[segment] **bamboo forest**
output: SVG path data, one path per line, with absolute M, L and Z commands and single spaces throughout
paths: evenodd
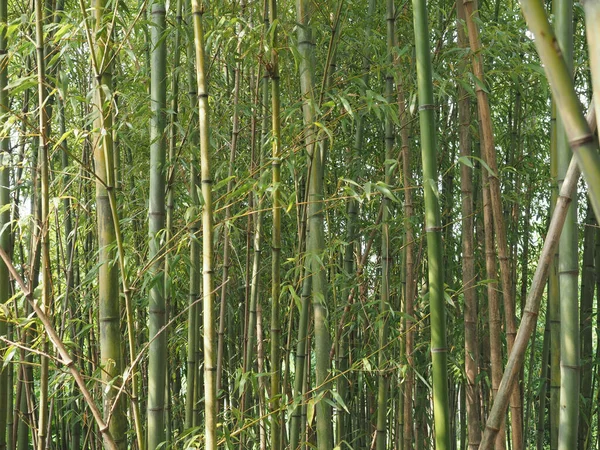
M 155 450 L 160 449 L 311 450 L 589 450 L 600 448 L 600 155 L 596 132 L 600 118 L 600 0 L 29 0 L 0 0 L 0 450 Z

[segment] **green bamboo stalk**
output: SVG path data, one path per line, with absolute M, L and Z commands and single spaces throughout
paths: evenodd
M 559 280 L 561 328 L 560 329 L 560 401 L 558 440 L 558 450 L 574 449 L 577 444 L 580 375 L 579 370 L 579 356 L 580 350 L 578 273 L 579 269 L 577 213 L 577 197 L 575 196 L 568 211 L 559 244 L 558 274 Z M 573 64 L 573 2 L 569 0 L 556 0 L 555 7 L 556 36 L 564 59 L 571 75 Z M 562 185 L 571 155 L 561 115 L 558 115 L 556 124 L 557 142 L 557 154 L 558 188 Z
M 341 294 L 342 299 L 347 302 L 344 310 L 343 317 L 348 313 L 356 287 L 351 288 L 351 281 L 358 276 L 354 254 L 357 237 L 358 211 L 358 203 L 355 198 L 349 197 L 346 204 L 347 216 L 347 243 L 344 249 L 344 275 L 349 278 Z M 337 367 L 342 376 L 338 378 L 336 387 L 342 401 L 347 405 L 351 405 L 350 391 L 353 384 L 354 373 L 345 374 L 349 368 L 350 346 L 349 332 L 344 330 L 346 320 L 342 319 L 336 335 L 338 343 L 337 348 Z M 362 155 L 364 150 L 364 136 L 366 113 L 362 110 L 358 110 L 357 116 L 353 147 L 348 153 L 348 167 L 353 167 L 356 161 L 357 156 Z M 342 446 L 342 442 L 350 443 L 352 435 L 351 414 L 341 408 L 337 409 L 336 445 Z M 372 32 L 372 20 L 375 10 L 376 4 L 375 0 L 369 0 L 368 5 L 365 30 L 364 34 L 365 42 L 369 42 Z M 364 53 L 363 64 L 361 94 L 365 95 L 366 89 L 369 83 L 370 67 L 370 59 L 368 53 Z
M 5 252 L 10 253 L 10 176 L 9 161 L 10 137 L 3 134 L 0 139 L 0 246 Z M 0 118 L 6 120 L 9 113 L 9 98 L 7 89 L 8 79 L 8 64 L 7 39 L 6 32 L 8 24 L 7 14 L 8 10 L 7 0 L 0 0 Z M 9 397 L 9 370 L 12 374 L 13 369 L 12 365 L 5 366 L 3 357 L 6 351 L 5 344 L 1 342 L 0 347 L 0 449 L 7 447 L 7 433 L 12 437 L 12 426 L 7 428 L 8 415 L 12 413 L 12 396 Z M 6 304 L 11 296 L 11 290 L 8 269 L 4 263 L 0 261 L 0 304 Z M 0 336 L 8 334 L 8 318 L 4 309 L 0 314 Z
M 225 340 L 225 327 L 227 306 L 227 290 L 230 286 L 229 269 L 231 264 L 230 255 L 231 248 L 229 231 L 231 220 L 231 202 L 227 201 L 225 208 L 225 212 L 223 232 L 223 250 L 222 283 L 220 295 L 219 325 L 217 343 L 217 362 L 216 379 L 217 393 L 221 390 L 222 378 L 223 357 Z M 233 110 L 231 140 L 228 169 L 228 179 L 225 197 L 229 199 L 234 186 L 234 169 L 239 135 L 240 131 L 239 126 L 239 108 L 240 82 L 242 67 L 240 58 L 236 58 L 233 93 Z M 241 25 L 238 24 L 237 32 L 238 38 L 236 53 L 240 54 L 242 41 L 241 36 L 243 35 Z M 242 0 L 240 17 L 243 17 L 245 4 Z
M 446 329 L 444 290 L 442 260 L 442 249 L 439 206 L 437 188 L 438 175 L 436 165 L 435 121 L 434 114 L 432 74 L 430 57 L 427 11 L 425 0 L 413 0 L 413 10 L 416 50 L 422 161 L 428 261 L 429 295 L 431 322 L 431 343 L 433 378 L 434 426 L 436 449 L 441 450 L 450 450 L 450 412 L 448 398 Z
M 165 325 L 164 268 L 163 239 L 160 235 L 165 226 L 165 178 L 166 144 L 165 136 L 166 120 L 165 114 L 166 104 L 166 46 L 163 36 L 165 28 L 165 8 L 162 2 L 157 1 L 152 4 L 151 49 L 151 92 L 150 96 L 152 113 L 150 125 L 150 175 L 149 226 L 150 244 L 149 259 L 151 263 L 149 273 L 153 280 L 149 296 L 149 351 L 147 416 L 148 414 L 148 450 L 155 450 L 165 439 L 164 405 L 165 401 L 165 362 L 167 355 Z
M 169 169 L 167 180 L 166 210 L 165 225 L 165 242 L 170 245 L 173 234 L 173 214 L 175 203 L 174 195 L 175 175 L 175 169 L 178 157 L 178 140 L 177 125 L 179 114 L 179 88 L 180 74 L 179 70 L 174 70 L 171 80 L 171 110 L 169 116 L 169 149 L 168 153 Z M 171 260 L 169 252 L 165 253 L 164 260 L 164 268 L 165 278 L 164 282 L 165 314 L 165 323 L 169 322 L 172 311 L 172 295 L 173 291 L 172 280 Z M 165 365 L 165 411 L 166 441 L 170 442 L 172 438 L 172 410 L 171 406 L 172 400 L 169 392 L 171 379 L 169 367 L 174 361 L 167 359 Z M 175 25 L 173 67 L 179 68 L 181 56 L 181 30 L 183 19 L 183 0 L 177 0 L 175 12 Z M 165 329 L 165 338 L 168 343 L 169 335 Z
M 44 312 L 49 311 L 51 304 L 51 291 L 50 287 L 51 277 L 49 238 L 48 228 L 49 202 L 49 157 L 48 152 L 49 126 L 48 111 L 46 107 L 47 100 L 44 32 L 43 32 L 45 8 L 41 0 L 35 0 L 36 51 L 37 57 L 39 134 L 40 133 L 38 154 L 40 171 L 41 205 L 40 228 L 42 284 L 42 308 Z M 39 396 L 38 429 L 38 436 L 36 444 L 37 450 L 45 450 L 47 437 L 48 415 L 48 400 L 49 362 L 47 356 L 41 356 L 41 366 Z M 49 347 L 47 338 L 45 335 L 42 339 L 42 350 L 44 354 L 48 355 Z
M 280 450 L 282 446 L 281 431 L 283 427 L 283 417 L 280 411 L 281 405 L 281 327 L 280 311 L 281 279 L 281 247 L 282 243 L 281 234 L 281 193 L 280 189 L 281 177 L 281 118 L 278 42 L 278 21 L 277 0 L 269 0 L 269 20 L 272 25 L 271 57 L 269 75 L 271 80 L 272 126 L 272 205 L 272 231 L 271 310 L 271 391 L 270 410 L 272 414 L 271 423 L 271 449 Z
M 560 396 L 560 317 L 558 271 L 558 263 L 559 253 L 558 248 L 553 259 L 549 274 L 548 289 L 548 309 L 550 333 L 550 347 L 549 352 L 550 366 L 549 383 L 550 395 L 549 414 L 550 436 L 550 450 L 557 450 L 558 446 L 558 428 Z M 557 146 L 556 119 L 556 109 L 555 102 L 553 102 L 551 112 L 550 158 L 550 173 L 552 181 L 551 194 L 551 212 L 553 212 L 558 196 L 558 181 Z
M 333 446 L 331 407 L 328 402 L 331 385 L 330 377 L 331 363 L 329 356 L 331 346 L 327 320 L 327 286 L 326 273 L 321 259 L 325 248 L 324 233 L 324 197 L 323 174 L 325 164 L 323 151 L 323 147 L 316 145 L 316 131 L 314 127 L 315 118 L 314 71 L 315 48 L 312 33 L 312 4 L 307 0 L 296 0 L 298 28 L 297 27 L 301 92 L 303 99 L 303 110 L 305 133 L 305 148 L 310 159 L 307 218 L 308 220 L 307 255 L 307 274 L 311 279 L 312 288 L 311 297 L 314 317 L 315 349 L 316 362 L 315 369 L 316 395 L 322 396 L 316 406 L 317 430 L 317 446 L 319 450 L 330 450 Z
M 204 361 L 205 433 L 205 449 L 212 450 L 217 449 L 217 421 L 216 364 L 213 275 L 213 222 L 212 183 L 210 163 L 209 116 L 208 96 L 206 79 L 205 64 L 204 33 L 202 19 L 206 6 L 198 0 L 192 0 L 192 8 L 196 62 L 196 76 L 198 93 L 201 169 L 202 194 L 204 201 L 202 212 L 203 256 L 203 315 L 204 335 L 203 339 Z

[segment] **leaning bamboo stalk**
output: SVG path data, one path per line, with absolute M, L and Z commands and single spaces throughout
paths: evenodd
M 528 342 L 535 328 L 539 312 L 541 297 L 544 291 L 550 265 L 553 259 L 569 206 L 576 188 L 580 171 L 575 157 L 571 162 L 561 188 L 535 272 L 527 298 L 520 326 L 515 339 L 513 350 L 510 354 L 503 376 L 501 385 L 488 417 L 479 450 L 491 450 L 496 436 L 504 419 L 512 388 L 517 379 L 522 368 Z M 588 116 L 587 122 L 590 129 L 595 129 L 595 115 L 593 111 Z

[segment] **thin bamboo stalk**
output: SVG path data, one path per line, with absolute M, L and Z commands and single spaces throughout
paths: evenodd
M 271 57 L 269 71 L 269 76 L 271 80 L 272 122 L 272 200 L 273 204 L 272 209 L 273 215 L 272 234 L 271 307 L 271 345 L 270 349 L 271 357 L 271 397 L 269 410 L 273 415 L 271 421 L 271 445 L 273 450 L 280 450 L 282 446 L 281 431 L 283 427 L 283 416 L 280 411 L 281 403 L 281 330 L 280 307 L 281 283 L 281 247 L 282 243 L 281 230 L 281 194 L 280 190 L 281 176 L 281 116 L 278 41 L 278 13 L 276 0 L 269 0 L 269 22 L 273 25 L 271 48 Z
M 10 137 L 3 134 L 0 139 L 0 246 L 6 253 L 10 252 L 10 243 L 11 239 L 10 226 L 10 168 L 9 163 Z M 9 372 L 13 373 L 13 366 L 4 364 L 4 356 L 6 349 L 3 342 L 0 346 L 0 448 L 6 448 L 7 442 L 12 435 L 12 426 L 7 427 L 8 417 L 12 412 L 12 395 L 9 396 Z M 8 83 L 8 64 L 7 39 L 6 32 L 8 24 L 7 18 L 8 10 L 7 0 L 0 0 L 0 118 L 6 121 L 9 110 L 9 96 L 6 88 Z M 0 304 L 7 304 L 11 295 L 11 289 L 7 265 L 0 262 Z M 3 312 L 0 318 L 0 336 L 8 334 L 8 316 Z M 7 431 L 10 437 L 7 440 Z
M 36 48 L 37 60 L 38 91 L 39 139 L 38 161 L 40 169 L 41 207 L 41 213 L 39 225 L 40 231 L 42 275 L 42 311 L 49 312 L 51 305 L 51 275 L 48 224 L 49 206 L 49 158 L 48 153 L 49 127 L 48 110 L 46 106 L 47 98 L 45 48 L 43 27 L 45 18 L 45 8 L 41 0 L 35 0 L 35 7 Z M 47 437 L 48 413 L 48 400 L 49 362 L 47 356 L 41 356 L 40 386 L 39 391 L 38 436 L 36 444 L 37 450 L 45 450 Z M 45 335 L 42 339 L 42 351 L 44 355 L 48 354 L 49 348 L 47 338 Z
M 477 380 L 479 365 L 479 357 L 477 333 L 477 291 L 475 285 L 473 198 L 473 170 L 465 164 L 461 164 L 462 228 L 462 282 L 464 291 L 465 307 L 464 313 L 466 393 L 466 405 L 468 440 L 468 448 L 472 450 L 478 447 L 481 439 L 480 416 L 480 395 Z M 458 83 L 458 103 L 459 143 L 461 157 L 468 159 L 471 155 L 471 137 L 470 133 L 471 113 L 471 99 L 460 83 Z M 462 48 L 468 47 L 468 39 L 465 33 L 464 25 L 466 18 L 466 14 L 463 2 L 457 1 L 457 19 L 458 45 Z M 462 70 L 467 65 L 462 62 Z
M 217 411 L 215 335 L 213 273 L 213 222 L 212 183 L 210 162 L 209 115 L 208 95 L 206 79 L 203 18 L 206 6 L 198 0 L 192 0 L 192 8 L 196 62 L 196 75 L 198 94 L 200 137 L 201 177 L 202 193 L 204 201 L 202 212 L 203 254 L 203 315 L 204 333 L 203 340 L 204 362 L 205 428 L 205 449 L 210 450 L 217 449 Z

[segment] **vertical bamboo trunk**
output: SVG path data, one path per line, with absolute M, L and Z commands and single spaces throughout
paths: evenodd
M 105 420 L 111 417 L 109 424 L 110 430 L 120 448 L 125 448 L 127 444 L 125 435 L 127 427 L 125 416 L 123 397 L 114 405 L 119 384 L 115 378 L 122 373 L 122 350 L 120 324 L 120 311 L 118 273 L 118 266 L 114 264 L 116 237 L 115 225 L 109 198 L 109 189 L 114 186 L 114 170 L 112 132 L 112 104 L 108 100 L 102 86 L 112 89 L 112 67 L 106 64 L 112 55 L 111 46 L 111 37 L 106 28 L 108 22 L 103 1 L 97 1 L 95 7 L 96 30 L 95 53 L 95 62 L 106 65 L 102 67 L 96 66 L 97 74 L 95 100 L 95 107 L 98 112 L 95 125 L 98 130 L 111 130 L 107 133 L 99 133 L 95 138 L 94 158 L 96 175 L 96 202 L 100 269 L 98 274 L 99 298 L 100 341 L 103 382 L 112 384 L 112 388 L 104 390 L 104 408 Z
M 199 164 L 197 156 L 199 144 L 199 134 L 196 127 L 192 127 L 189 138 L 191 152 L 189 182 L 190 201 L 193 213 L 190 218 L 188 224 L 190 236 L 190 257 L 189 280 L 187 353 L 186 372 L 187 383 L 186 388 L 185 423 L 186 430 L 199 425 L 199 416 L 197 412 L 198 405 L 195 396 L 199 382 L 197 375 L 199 361 L 197 360 L 199 325 L 199 309 L 198 301 L 200 297 L 200 267 L 199 222 L 196 218 L 200 204 L 198 193 L 200 187 Z M 189 38 L 187 48 L 188 90 L 190 102 L 190 120 L 193 124 L 198 118 L 198 102 L 197 87 L 194 70 L 194 48 L 192 39 Z
M 51 297 L 50 285 L 51 275 L 48 224 L 49 204 L 49 163 L 48 150 L 49 128 L 48 111 L 45 105 L 47 100 L 44 37 L 43 29 L 45 8 L 41 0 L 35 0 L 36 45 L 37 61 L 39 120 L 38 162 L 40 169 L 40 188 L 41 214 L 38 226 L 40 227 L 42 286 L 42 307 L 44 312 L 49 312 Z M 48 400 L 49 362 L 47 356 L 41 356 L 38 422 L 38 436 L 36 444 L 37 450 L 45 450 L 47 437 L 48 415 Z M 48 354 L 49 348 L 47 338 L 45 335 L 42 339 L 42 350 L 44 355 Z
M 165 243 L 169 247 L 173 234 L 173 215 L 175 204 L 174 194 L 175 176 L 175 168 L 178 157 L 178 140 L 177 125 L 179 114 L 179 70 L 173 72 L 171 79 L 171 110 L 169 116 L 169 143 L 168 160 L 169 170 L 166 189 Z M 170 366 L 173 362 L 176 366 L 179 361 L 167 359 L 164 365 L 165 373 L 165 411 L 166 441 L 170 443 L 172 436 L 172 399 L 170 393 L 171 375 Z M 164 256 L 164 275 L 165 323 L 168 323 L 173 312 L 172 300 L 173 286 L 172 281 L 173 277 L 169 252 Z M 174 49 L 173 62 L 173 67 L 179 67 L 181 54 L 181 30 L 183 19 L 183 0 L 177 0 L 175 11 L 175 33 L 173 45 Z M 168 334 L 165 329 L 165 340 L 169 340 Z M 115 152 L 115 161 L 118 153 L 118 148 Z M 120 183 L 117 178 L 117 187 Z
M 485 236 L 486 270 L 486 274 L 488 279 L 487 288 L 488 298 L 489 332 L 490 352 L 492 400 L 496 399 L 502 376 L 501 322 L 500 311 L 500 305 L 498 300 L 497 271 L 495 257 L 493 233 L 493 216 L 489 188 L 489 178 L 486 170 L 483 168 L 482 175 L 484 220 Z M 498 450 L 506 448 L 505 424 L 503 423 L 496 438 L 495 449 Z
M 508 248 L 501 195 L 499 177 L 489 101 L 487 93 L 484 89 L 485 80 L 478 27 L 474 20 L 478 18 L 474 0 L 464 0 L 468 33 L 472 53 L 473 71 L 477 79 L 476 91 L 482 136 L 482 154 L 483 158 L 491 169 L 489 176 L 491 201 L 498 256 L 500 262 L 502 291 L 506 326 L 506 332 L 508 352 L 512 352 L 516 331 L 515 303 L 513 296 L 513 282 L 511 278 L 510 256 L 508 252 Z M 523 444 L 522 423 L 522 410 L 520 394 L 520 390 L 517 385 L 512 392 L 511 401 L 511 436 L 513 446 L 512 450 L 520 450 Z
M 559 252 L 557 248 L 550 269 L 548 285 L 548 308 L 550 335 L 549 363 L 550 361 L 549 374 L 550 401 L 549 408 L 550 450 L 557 450 L 558 446 L 558 435 L 560 388 L 560 318 L 558 270 L 558 264 Z M 553 212 L 558 198 L 558 176 L 556 118 L 556 108 L 553 101 L 551 113 L 550 172 L 552 181 L 551 196 L 551 212 Z
M 196 62 L 196 76 L 198 93 L 201 169 L 201 181 L 204 204 L 202 211 L 203 254 L 203 281 L 202 286 L 204 335 L 203 340 L 204 363 L 205 429 L 205 450 L 213 450 L 217 448 L 217 433 L 216 362 L 213 277 L 213 222 L 212 183 L 210 163 L 209 116 L 208 96 L 205 67 L 204 30 L 202 22 L 205 6 L 197 0 L 192 0 L 192 8 Z
M 542 355 L 541 378 L 543 383 L 539 393 L 539 403 L 536 432 L 536 450 L 544 450 L 544 440 L 546 425 L 546 399 L 549 386 L 549 366 L 550 334 L 550 317 L 548 309 L 546 315 L 543 343 Z
M 10 191 L 9 166 L 10 137 L 3 134 L 0 139 L 0 246 L 6 253 L 10 253 Z M 3 356 L 6 352 L 5 344 L 1 342 L 0 347 L 0 449 L 7 448 L 7 433 L 12 437 L 12 426 L 7 428 L 8 415 L 12 413 L 12 399 L 9 395 L 9 371 L 13 371 L 13 365 L 5 365 Z M 7 88 L 8 78 L 8 61 L 6 29 L 8 24 L 7 19 L 8 8 L 7 0 L 0 0 L 0 118 L 5 119 L 9 111 L 9 101 Z M 6 304 L 11 296 L 11 290 L 8 270 L 4 262 L 0 262 L 0 304 Z M 7 335 L 8 330 L 6 313 L 2 312 L 0 316 L 0 335 Z
M 350 412 L 338 407 L 337 416 L 336 438 L 338 446 L 342 446 L 342 442 L 350 443 L 352 439 L 352 422 L 350 405 L 352 401 L 351 394 L 353 382 L 353 373 L 348 373 L 350 356 L 350 333 L 343 328 L 345 324 L 341 323 L 338 329 L 337 368 L 341 375 L 337 382 L 337 391 L 345 405 L 349 406 Z M 358 203 L 353 197 L 347 199 L 346 209 L 348 218 L 346 231 L 347 243 L 344 249 L 344 275 L 350 278 L 341 293 L 341 298 L 348 303 L 345 308 L 349 309 L 356 287 L 350 288 L 350 280 L 355 278 L 357 271 L 354 252 L 356 247 L 358 215 Z M 352 167 L 364 150 L 365 111 L 358 111 L 354 138 L 353 149 L 348 151 L 347 166 Z M 371 34 L 371 21 L 375 10 L 376 0 L 369 0 L 366 18 L 365 42 L 369 42 Z M 362 79 L 364 84 L 362 94 L 366 90 L 369 82 L 370 60 L 366 54 L 363 58 L 363 74 Z
M 440 219 L 440 210 L 437 194 L 438 177 L 436 163 L 435 125 L 431 60 L 429 45 L 427 10 L 425 0 L 413 0 L 413 12 L 416 48 L 419 108 L 425 209 L 425 223 L 427 238 L 429 294 L 431 330 L 431 342 L 433 381 L 433 398 L 435 443 L 438 450 L 450 450 L 450 412 L 448 398 L 446 327 L 442 257 L 442 249 Z
M 323 183 L 324 155 L 320 146 L 316 145 L 316 136 L 314 127 L 315 117 L 314 103 L 316 99 L 314 92 L 314 43 L 312 33 L 312 6 L 308 0 L 297 0 L 298 42 L 301 91 L 303 98 L 303 109 L 305 133 L 305 146 L 310 159 L 309 174 L 308 201 L 307 274 L 311 279 L 312 288 L 311 295 L 314 317 L 316 363 L 315 367 L 317 394 L 323 396 L 316 406 L 317 430 L 317 445 L 319 450 L 329 450 L 333 448 L 331 407 L 328 402 L 330 386 L 330 363 L 329 352 L 331 347 L 327 319 L 327 286 L 326 273 L 321 260 L 325 248 L 324 233 L 324 188 Z
M 588 449 L 593 411 L 592 398 L 592 378 L 593 370 L 592 359 L 593 355 L 592 326 L 593 301 L 595 286 L 595 274 L 594 259 L 596 222 L 589 204 L 584 231 L 583 270 L 581 282 L 581 310 L 580 321 L 581 343 L 581 391 L 582 401 L 578 434 L 578 449 L 583 450 Z
M 278 21 L 277 0 L 269 0 L 269 22 L 273 24 L 271 48 L 271 63 L 270 68 L 272 111 L 272 181 L 273 185 L 272 198 L 273 204 L 272 247 L 271 300 L 272 304 L 271 311 L 271 392 L 270 411 L 273 415 L 271 421 L 271 449 L 276 450 L 282 449 L 281 431 L 283 427 L 283 416 L 280 411 L 281 403 L 281 333 L 280 304 L 279 300 L 281 292 L 280 279 L 281 251 L 281 219 L 280 190 L 279 186 L 281 181 L 280 169 L 281 163 L 281 133 L 279 73 L 277 27 Z
M 466 399 L 468 439 L 468 448 L 472 450 L 478 448 L 481 439 L 480 416 L 480 399 L 477 381 L 479 366 L 477 330 L 477 291 L 475 285 L 473 198 L 473 190 L 472 169 L 466 164 L 462 164 L 460 169 L 461 173 L 462 221 L 462 279 L 465 306 L 464 315 L 466 392 Z M 462 158 L 469 158 L 471 154 L 471 137 L 470 133 L 471 113 L 471 99 L 459 82 L 458 87 L 458 106 L 459 138 L 460 153 Z M 464 25 L 466 19 L 463 1 L 457 1 L 457 20 L 458 42 L 459 47 L 468 48 L 468 39 L 465 34 Z M 466 68 L 464 62 L 462 69 Z
M 223 359 L 225 340 L 226 307 L 228 298 L 227 293 L 227 289 L 233 289 L 232 282 L 230 278 L 229 271 L 231 264 L 231 252 L 230 235 L 229 231 L 231 219 L 231 202 L 227 201 L 225 208 L 225 214 L 223 232 L 223 252 L 222 283 L 220 295 L 219 324 L 217 343 L 217 369 L 216 374 L 217 392 L 221 391 L 223 364 Z M 240 82 L 242 74 L 242 68 L 241 59 L 237 59 L 234 71 L 233 106 L 232 128 L 228 172 L 228 179 L 226 197 L 229 198 L 234 186 L 234 170 L 239 134 L 239 108 Z M 239 24 L 237 30 L 238 36 L 238 40 L 236 53 L 240 55 L 243 34 L 241 26 Z M 245 2 L 242 0 L 240 17 L 242 16 L 245 8 Z
M 388 395 L 387 354 L 388 316 L 390 304 L 390 280 L 392 259 L 390 244 L 389 226 L 391 203 L 389 198 L 384 195 L 382 199 L 381 260 L 381 282 L 379 306 L 379 318 L 381 322 L 379 333 L 379 352 L 378 365 L 379 371 L 378 380 L 376 438 L 376 450 L 383 450 L 387 448 L 387 415 L 388 411 L 387 402 Z M 393 54 L 396 42 L 395 11 L 393 0 L 386 0 L 387 45 L 388 61 L 390 66 L 386 75 L 385 93 L 388 104 L 393 104 L 394 82 L 394 77 L 392 69 L 392 65 L 394 58 Z M 392 181 L 391 164 L 393 160 L 393 154 L 395 134 L 393 119 L 388 115 L 385 121 L 385 129 L 384 182 L 386 186 L 390 186 Z
M 167 356 L 165 327 L 164 265 L 163 240 L 160 236 L 165 227 L 165 204 L 166 120 L 165 116 L 166 102 L 166 46 L 163 36 L 165 28 L 165 5 L 156 1 L 152 6 L 151 47 L 151 94 L 150 161 L 149 225 L 150 247 L 149 252 L 150 268 L 149 273 L 154 281 L 150 290 L 149 301 L 149 354 L 148 377 L 148 450 L 155 450 L 165 439 L 165 422 L 164 418 L 165 396 L 165 361 Z
M 558 450 L 576 449 L 577 441 L 579 402 L 579 351 L 580 343 L 579 330 L 578 259 L 577 201 L 575 197 L 567 216 L 560 239 L 558 267 L 560 300 L 561 329 L 560 334 L 560 404 L 558 442 Z M 573 2 L 568 0 L 556 0 L 555 8 L 556 34 L 562 54 L 570 72 L 572 72 L 573 58 Z M 564 123 L 560 115 L 557 119 L 557 140 L 558 184 L 559 190 L 563 182 L 571 154 L 564 128 Z

